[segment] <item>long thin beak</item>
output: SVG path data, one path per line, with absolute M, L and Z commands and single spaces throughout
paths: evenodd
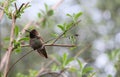
M 25 30 L 25 31 L 30 33 L 30 31 L 29 30 Z

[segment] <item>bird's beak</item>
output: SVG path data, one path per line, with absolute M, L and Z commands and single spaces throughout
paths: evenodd
M 25 30 L 25 31 L 30 33 L 30 31 L 29 30 Z

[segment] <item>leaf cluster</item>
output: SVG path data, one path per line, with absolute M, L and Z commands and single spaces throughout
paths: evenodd
M 29 3 L 26 4 L 24 3 L 18 8 L 16 3 L 14 2 L 17 0 L 8 0 L 8 4 L 7 5 L 4 9 L 5 14 L 7 15 L 9 19 L 12 19 L 12 15 L 14 15 L 16 20 L 16 18 L 20 18 L 23 13 L 24 13 L 25 9 L 28 9 L 26 8 L 30 7 Z

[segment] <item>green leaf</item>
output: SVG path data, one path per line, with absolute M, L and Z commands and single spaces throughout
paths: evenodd
M 63 68 L 64 68 L 67 62 L 67 54 L 65 52 L 63 55 L 63 60 L 62 58 L 63 62 Z
M 65 15 L 72 18 L 72 15 L 68 14 Z
M 54 37 L 58 37 L 58 34 L 56 33 L 52 33 L 51 36 Z
M 74 72 L 78 70 L 74 67 L 71 67 L 69 70 L 72 72 Z
M 47 13 L 48 16 L 52 16 L 54 13 L 54 11 L 53 10 L 49 10 Z
M 82 14 L 82 12 L 80 12 L 74 15 L 74 19 L 77 20 Z
M 65 31 L 65 29 L 63 25 L 58 25 L 59 28 L 63 31 Z
M 47 19 L 46 17 L 42 23 L 42 26 L 45 27 L 47 23 Z
M 83 69 L 83 74 L 85 74 L 93 70 L 93 68 L 91 67 L 87 67 Z
M 46 12 L 48 12 L 48 6 L 45 2 L 44 7 L 45 5 Z
M 78 64 L 79 64 L 81 70 L 83 67 L 83 66 L 82 62 L 78 59 L 77 60 Z
M 30 39 L 28 37 L 24 37 L 19 40 L 20 41 L 28 41 Z
M 70 23 L 66 25 L 66 29 L 69 29 L 73 24 L 74 23 Z
M 21 52 L 21 47 L 17 47 L 15 50 L 16 54 L 17 53 Z
M 29 77 L 35 77 L 35 76 L 38 72 L 34 70 L 29 70 Z
M 38 17 L 40 18 L 41 17 L 41 13 L 38 13 Z
M 70 63 L 70 62 L 74 60 L 73 58 L 69 58 L 66 63 L 66 65 Z
M 59 67 L 55 64 L 53 64 L 52 67 L 52 71 L 56 71 L 58 68 Z
M 19 33 L 19 27 L 17 26 L 16 25 L 14 30 L 15 34 L 16 38 L 17 37 Z

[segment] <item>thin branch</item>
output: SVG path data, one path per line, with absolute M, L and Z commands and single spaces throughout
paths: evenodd
M 21 47 L 30 47 L 30 45 L 28 44 L 24 45 L 21 45 Z
M 51 9 L 54 10 L 65 0 L 61 0 L 58 2 L 53 6 L 52 7 Z
M 54 40 L 52 44 L 53 44 L 60 38 L 67 32 L 72 29 L 75 25 L 79 23 L 81 20 L 80 20 L 75 23 L 73 23 L 73 27 L 72 25 L 69 29 L 66 30 Z
M 27 55 L 31 53 L 33 50 L 32 50 L 28 52 L 18 59 L 8 70 L 6 76 L 7 77 L 9 73 L 11 70 L 15 65 L 16 64 L 23 58 Z
M 15 8 L 16 12 L 18 11 L 16 3 L 14 3 Z
M 7 57 L 8 53 L 9 52 L 6 52 L 1 60 L 0 66 L 0 70 L 2 70 L 2 69 L 6 63 L 7 58 L 8 56 Z M 29 26 L 34 22 L 32 21 L 27 24 L 25 26 L 18 36 L 17 41 L 20 39 L 25 32 L 25 30 L 29 28 Z M 26 46 L 28 47 L 27 44 Z M 24 46 L 23 45 L 23 47 L 24 47 Z
M 4 77 L 7 77 L 7 73 L 9 66 L 10 57 L 12 52 L 13 46 L 13 41 L 14 37 L 13 39 L 14 35 L 15 23 L 16 19 L 15 21 L 15 17 L 13 13 L 12 16 L 12 25 L 11 29 L 10 40 L 9 47 L 7 53 L 8 51 L 7 56 L 6 61 L 7 59 L 4 71 Z
M 50 39 L 43 43 L 45 44 L 51 41 L 56 39 L 57 38 L 52 38 Z M 69 38 L 71 36 L 67 36 L 65 37 L 60 37 L 63 38 Z
M 53 46 L 64 47 L 75 47 L 77 45 L 71 45 L 59 44 L 45 44 L 45 46 Z
M 8 77 L 6 75 L 8 68 L 8 66 L 10 58 L 11 53 L 13 49 L 12 40 L 10 43 L 11 46 L 9 46 L 8 51 L 4 54 L 7 55 L 6 59 L 6 63 L 5 64 L 3 63 L 5 65 L 4 76 L 4 77 Z M 28 24 L 28 25 L 27 24 L 21 32 L 23 35 L 25 33 L 25 29 L 28 29 L 29 27 L 30 24 L 31 26 L 32 22 L 31 22 L 29 23 Z M 16 22 L 12 23 L 11 36 L 14 36 L 12 35 L 14 32 L 14 27 L 13 26 L 15 26 L 15 23 Z M 4 13 L 4 11 L 2 11 L 0 15 L 0 22 Z M 5 2 L 3 7 L 7 6 L 7 1 Z M 52 8 L 53 10 L 57 8 L 59 6 L 55 6 L 57 7 Z M 56 5 L 60 5 L 62 3 L 60 2 Z M 20 36 L 19 34 L 18 39 L 20 39 L 21 35 Z M 43 17 L 41 22 L 45 20 L 44 19 Z M 12 38 L 10 37 L 10 39 L 14 39 Z M 62 1 L 64 0 L 59 0 Z M 19 9 L 20 11 L 20 8 Z M 15 18 L 14 19 L 15 21 Z M 3 61 L 3 58 L 2 59 Z M 2 62 L 1 63 L 2 65 Z M 13 24 L 14 24 L 14 25 L 13 25 Z
M 90 43 L 89 45 L 86 46 L 81 50 L 77 53 L 75 53 L 77 54 L 73 57 L 76 58 L 87 49 L 91 47 Z
M 64 47 L 76 47 L 76 45 L 72 44 L 74 45 L 62 44 L 44 44 L 44 46 L 51 46 Z M 21 47 L 29 47 L 31 45 L 27 44 L 25 45 L 21 45 Z
M 19 7 L 18 12 L 20 12 L 20 11 L 25 4 L 26 3 L 21 3 L 23 4 Z

